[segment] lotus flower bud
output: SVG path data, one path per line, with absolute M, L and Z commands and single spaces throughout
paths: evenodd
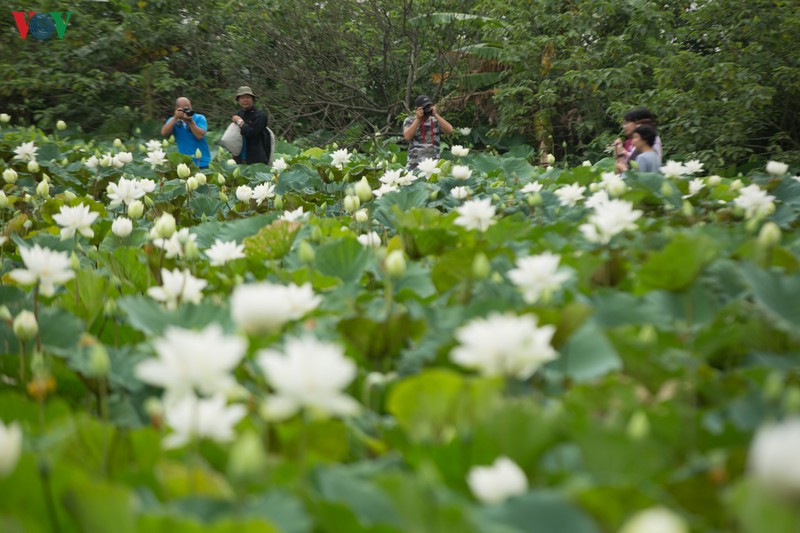
M 741 189 L 744 185 L 741 179 L 737 179 L 732 182 L 730 186 L 731 190 L 737 190 Z
M 1 113 L 0 116 L 0 123 L 6 123 L 10 122 L 11 118 L 11 116 L 5 113 Z
M 649 420 L 645 412 L 641 410 L 637 410 L 631 417 L 627 426 L 627 434 L 631 440 L 637 441 L 646 438 L 650 432 L 650 425 Z
M 403 252 L 400 250 L 394 250 L 388 254 L 384 262 L 384 264 L 387 274 L 391 277 L 397 278 L 402 276 L 406 270 L 406 261 Z
M 12 168 L 7 168 L 3 173 L 3 178 L 6 183 L 11 184 L 17 183 L 18 176 L 17 172 Z
M 357 222 L 362 223 L 367 222 L 369 216 L 368 211 L 367 209 L 359 209 L 355 214 L 355 218 Z
M 708 186 L 713 187 L 717 186 L 721 183 L 722 179 L 720 176 L 716 175 L 711 175 L 713 176 L 710 176 L 706 179 Z
M 483 279 L 488 277 L 491 272 L 491 265 L 487 257 L 483 252 L 479 252 L 474 258 L 472 264 L 472 274 L 474 278 L 479 279 Z
M 161 238 L 168 239 L 175 233 L 176 227 L 176 221 L 173 215 L 168 213 L 163 213 L 156 222 L 153 227 L 153 234 L 155 238 Z
M 345 210 L 349 213 L 353 213 L 359 209 L 360 205 L 360 201 L 358 197 L 351 195 L 347 195 L 344 200 L 344 206 Z
M 274 208 L 277 210 L 282 210 L 283 208 L 283 202 L 282 195 L 276 195 L 274 199 Z
M 104 345 L 98 342 L 92 346 L 89 356 L 89 373 L 95 377 L 104 377 L 109 373 L 110 367 L 110 360 L 108 352 Z
M 197 189 L 199 185 L 195 177 L 191 176 L 193 177 L 189 177 L 186 181 L 186 190 L 189 191 L 193 191 Z
M 217 173 L 216 178 L 217 176 L 217 182 L 220 186 L 225 184 L 226 182 L 226 180 L 223 174 L 221 173 Z
M 135 200 L 128 205 L 127 214 L 132 219 L 137 219 L 142 216 L 144 211 L 144 207 L 143 203 L 139 200 Z
M 48 198 L 50 190 L 49 183 L 46 181 L 42 181 L 37 185 L 36 190 L 37 195 L 43 198 Z
M 184 179 L 186 179 L 191 173 L 191 172 L 188 166 L 184 163 L 180 163 L 177 167 L 176 171 L 179 178 Z
M 372 190 L 365 176 L 360 181 L 356 183 L 354 189 L 356 194 L 360 201 L 366 202 L 372 199 L 373 195 Z
M 758 237 L 758 244 L 765 248 L 770 248 L 780 243 L 781 242 L 782 234 L 781 229 L 775 223 L 770 221 L 765 223 L 760 229 Z
M 207 183 L 207 179 L 206 175 L 201 173 L 197 173 L 194 177 L 197 182 L 199 186 L 205 185 Z
M 67 126 L 66 122 L 62 120 L 58 120 L 56 124 L 56 126 L 57 130 L 62 131 L 64 131 L 67 127 Z
M 9 202 L 7 197 L 5 193 L 1 189 L 0 191 L 0 208 L 4 208 L 8 206 Z
M 113 146 L 116 148 L 122 148 L 125 146 L 119 138 L 115 138 L 113 142 Z
M 548 154 L 546 158 L 547 163 L 550 165 L 554 164 L 556 161 L 556 159 L 554 155 L 552 154 Z
M 301 261 L 305 264 L 312 264 L 315 258 L 315 253 L 314 249 L 308 241 L 302 240 L 299 245 L 298 254 Z
M 13 323 L 13 330 L 15 335 L 22 341 L 26 341 L 36 336 L 39 330 L 38 324 L 35 316 L 31 311 L 23 310 L 18 314 Z
M 201 159 L 202 157 L 202 153 L 200 149 L 196 149 L 194 156 L 195 159 Z
M 35 161 L 29 161 L 27 165 L 27 170 L 31 173 L 35 173 L 39 171 L 40 167 L 37 161 L 33 160 Z

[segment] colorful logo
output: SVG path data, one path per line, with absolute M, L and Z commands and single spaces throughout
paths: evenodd
M 25 40 L 28 34 L 41 41 L 47 40 L 56 32 L 59 39 L 63 39 L 68 24 L 71 16 L 71 12 L 56 12 L 44 13 L 11 11 L 12 15 L 14 19 L 22 39 Z

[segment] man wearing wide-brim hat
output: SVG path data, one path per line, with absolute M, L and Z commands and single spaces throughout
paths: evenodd
M 243 145 L 241 154 L 233 159 L 238 163 L 249 164 L 260 163 L 269 164 L 268 155 L 270 151 L 270 137 L 267 132 L 268 119 L 265 112 L 254 107 L 256 96 L 250 87 L 242 86 L 237 89 L 235 100 L 241 109 L 232 117 L 232 122 L 240 128 L 243 139 Z

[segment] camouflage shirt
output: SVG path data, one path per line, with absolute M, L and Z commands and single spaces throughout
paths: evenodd
M 432 116 L 424 119 L 417 129 L 412 140 L 408 143 L 407 170 L 414 170 L 421 161 L 428 158 L 439 159 L 439 147 L 441 136 L 440 126 L 438 120 Z M 411 125 L 415 118 L 414 116 L 410 116 L 403 122 L 403 131 Z

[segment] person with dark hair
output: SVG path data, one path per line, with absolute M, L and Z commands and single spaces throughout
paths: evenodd
M 254 107 L 256 97 L 249 86 L 240 86 L 234 99 L 241 108 L 230 120 L 240 128 L 243 139 L 242 151 L 240 155 L 233 158 L 239 164 L 250 164 L 259 163 L 270 164 L 269 157 L 271 138 L 268 138 L 267 126 L 268 120 L 266 113 Z
M 179 97 L 176 101 L 174 114 L 164 124 L 161 131 L 162 136 L 174 135 L 179 153 L 191 156 L 193 161 L 201 170 L 208 167 L 211 159 L 209 147 L 205 137 L 207 130 L 207 121 L 205 116 L 194 112 L 190 100 L 185 97 Z M 197 158 L 196 154 L 199 149 L 201 157 Z
M 640 125 L 634 129 L 631 136 L 632 146 L 638 155 L 635 161 L 635 166 L 638 171 L 643 172 L 658 172 L 661 165 L 661 157 L 653 147 L 657 139 L 657 132 L 652 126 L 646 125 Z
M 623 130 L 627 138 L 625 142 L 619 139 L 615 140 L 614 145 L 614 150 L 616 159 L 618 166 L 621 161 L 625 164 L 625 169 L 630 168 L 630 161 L 636 160 L 638 156 L 636 149 L 632 144 L 632 134 L 635 128 L 640 125 L 647 125 L 655 129 L 655 116 L 645 107 L 634 109 L 626 113 L 623 117 Z M 652 147 L 657 152 L 659 159 L 662 157 L 662 146 L 660 138 L 656 134 L 656 140 Z
M 407 171 L 414 170 L 420 162 L 428 158 L 439 159 L 439 151 L 440 137 L 442 133 L 447 134 L 451 133 L 454 129 L 452 125 L 438 114 L 437 110 L 429 96 L 421 95 L 415 99 L 415 115 L 407 118 L 403 124 L 403 137 L 408 143 Z

